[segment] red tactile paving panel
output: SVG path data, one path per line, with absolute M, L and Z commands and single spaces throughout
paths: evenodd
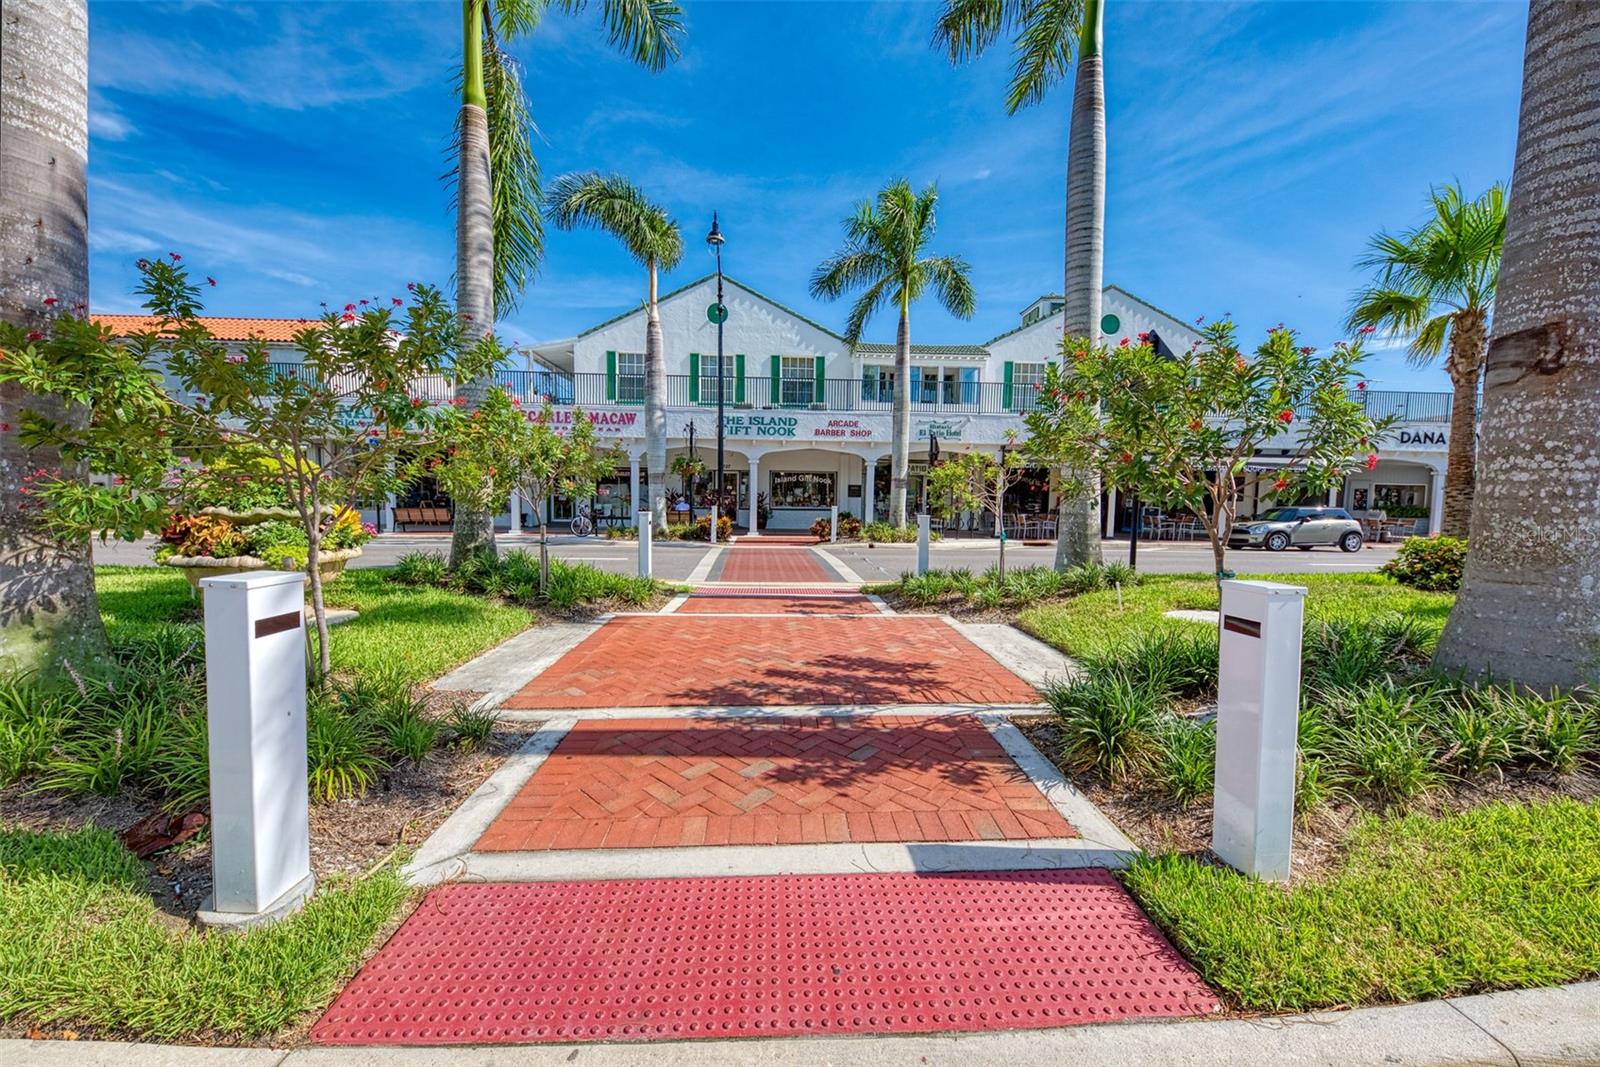
M 727 582 L 832 582 L 836 579 L 807 548 L 796 545 L 781 547 L 747 547 L 736 545 L 729 550 L 716 579 Z
M 821 539 L 811 534 L 762 534 L 754 537 L 747 535 L 737 538 L 733 543 L 733 547 L 759 547 L 763 545 L 815 545 L 820 543 Z
M 1002 704 L 1039 702 L 1038 693 L 941 619 L 925 616 L 865 616 L 841 619 L 799 617 L 727 619 L 711 615 L 684 615 L 681 610 L 670 615 L 615 617 L 568 652 L 504 703 L 510 709 L 605 708 L 700 705 L 719 706 L 816 704 Z
M 881 874 L 455 885 L 435 890 L 316 1023 L 310 1036 L 322 1044 L 442 1044 L 677 1039 L 1039 1028 L 1134 1018 L 1197 1015 L 1217 1010 L 1216 998 L 1107 871 L 1099 870 L 949 874 Z
M 477 851 L 871 842 L 920 842 L 1060 838 L 1077 834 L 979 722 L 970 716 L 884 717 L 711 720 L 663 719 L 579 721 L 474 845 Z
M 802 615 L 879 615 L 878 609 L 863 595 L 814 596 L 799 595 L 783 596 L 720 595 L 693 594 L 677 610 L 677 614 L 779 614 Z

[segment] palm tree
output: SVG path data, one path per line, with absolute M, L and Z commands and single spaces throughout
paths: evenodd
M 0 320 L 44 334 L 56 314 L 85 314 L 88 296 L 86 167 L 88 22 L 85 0 L 7 0 L 3 16 L 4 56 L 0 70 L 0 182 Z M 57 419 L 64 414 L 58 399 L 29 394 L 10 384 L 0 389 L 0 578 L 0 669 L 58 669 L 63 661 L 78 660 L 104 648 L 104 634 L 94 588 L 89 538 L 64 540 L 48 528 L 21 478 L 40 467 L 65 477 L 86 476 L 80 465 L 67 462 L 53 449 L 24 447 L 15 431 L 22 409 L 34 409 Z
M 1102 301 L 1106 149 L 1103 49 L 1103 0 L 948 0 L 935 28 L 935 41 L 956 63 L 976 57 L 1004 33 L 1013 33 L 1013 71 L 1006 102 L 1009 115 L 1042 99 L 1072 65 L 1074 46 L 1078 58 L 1071 109 L 1067 166 L 1063 338 L 1098 337 Z M 1080 495 L 1060 500 L 1056 565 L 1059 569 L 1101 560 L 1098 476 L 1080 473 L 1074 480 L 1086 487 Z
M 1595 236 L 1600 229 L 1600 39 L 1600 4 L 1534 0 L 1529 7 L 1522 100 L 1500 283 L 1486 364 L 1480 453 L 1483 458 L 1463 585 L 1437 648 L 1436 663 L 1447 669 L 1545 687 L 1600 684 L 1600 344 L 1600 270 L 1595 261 Z
M 587 5 L 581 0 L 463 0 L 463 55 L 460 79 L 461 103 L 455 135 L 457 212 L 457 303 L 471 341 L 488 334 L 495 319 L 511 310 L 542 258 L 544 241 L 539 212 L 541 197 L 539 167 L 531 145 L 533 129 L 516 62 L 503 48 L 502 42 L 533 31 L 551 6 L 575 14 Z M 680 53 L 681 9 L 673 0 L 601 0 L 602 19 L 611 43 L 648 70 L 660 71 Z M 452 565 L 476 552 L 494 552 L 493 515 L 457 507 L 454 519 L 451 553 Z M 473 407 L 481 403 L 493 381 L 481 379 L 461 384 L 458 392 Z
M 1377 234 L 1360 266 L 1376 271 L 1376 281 L 1356 294 L 1348 321 L 1352 329 L 1384 328 L 1392 334 L 1414 336 L 1408 353 L 1413 363 L 1424 364 L 1436 359 L 1449 343 L 1445 367 L 1454 388 L 1442 522 L 1436 528 L 1446 536 L 1467 537 L 1472 502 L 1478 390 L 1505 234 L 1505 189 L 1498 184 L 1469 202 L 1457 184 L 1430 192 L 1432 215 L 1425 223 L 1401 235 Z
M 622 176 L 591 173 L 565 175 L 555 181 L 547 199 L 548 210 L 557 227 L 566 231 L 581 226 L 602 230 L 617 238 L 635 260 L 648 271 L 647 322 L 645 345 L 645 430 L 649 498 L 653 528 L 665 532 L 667 521 L 665 500 L 666 456 L 664 345 L 658 305 L 658 270 L 672 270 L 681 259 L 683 248 L 680 228 L 664 209 L 650 202 L 642 191 Z
M 862 201 L 844 222 L 846 246 L 816 268 L 809 289 L 817 298 L 836 299 L 850 290 L 865 289 L 851 308 L 846 329 L 846 342 L 856 346 L 867 321 L 881 306 L 892 302 L 899 310 L 893 398 L 890 521 L 896 528 L 906 525 L 910 432 L 910 307 L 930 286 L 942 306 L 956 317 L 970 318 L 977 307 L 968 263 L 959 257 L 923 254 L 936 229 L 937 190 L 932 183 L 916 194 L 906 180 L 893 181 L 877 194 L 876 202 Z

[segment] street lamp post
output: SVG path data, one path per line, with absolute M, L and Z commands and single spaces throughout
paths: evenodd
M 687 458 L 686 463 L 689 474 L 685 481 L 689 524 L 693 526 L 695 519 L 693 494 L 694 488 L 693 484 L 694 480 L 693 470 L 697 459 L 697 451 L 695 445 L 695 423 L 692 418 L 687 425 Z
M 719 521 L 724 499 L 725 477 L 725 409 L 726 382 L 723 327 L 727 317 L 727 310 L 724 304 L 723 281 L 720 252 L 725 239 L 719 228 L 717 214 L 714 210 L 712 226 L 705 240 L 715 257 L 717 282 L 716 303 L 710 313 L 717 329 L 717 365 L 718 369 L 716 449 L 717 471 L 715 494 L 717 509 L 713 514 L 713 525 Z M 710 539 L 714 541 L 716 531 L 712 529 Z M 755 516 L 751 515 L 753 533 L 755 524 Z

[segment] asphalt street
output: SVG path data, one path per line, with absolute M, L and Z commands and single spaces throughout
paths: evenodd
M 1259 550 L 1228 551 L 1227 568 L 1240 573 L 1346 573 L 1375 570 L 1394 555 L 1397 544 L 1373 544 L 1351 555 L 1330 547 L 1272 553 Z M 819 546 L 863 580 L 873 582 L 892 579 L 915 568 L 915 544 L 869 546 L 860 542 Z M 551 553 L 563 559 L 587 562 L 603 570 L 619 573 L 637 573 L 637 544 L 633 541 L 562 535 L 550 537 Z M 1140 542 L 1137 567 L 1145 573 L 1210 573 L 1213 565 L 1209 547 L 1202 542 Z M 409 552 L 448 552 L 449 539 L 447 534 L 404 533 L 382 535 L 366 545 L 362 556 L 351 562 L 352 567 L 388 567 Z M 998 560 L 998 542 L 988 539 L 955 539 L 933 543 L 930 549 L 932 567 L 944 569 L 967 568 L 978 573 Z M 658 541 L 653 545 L 656 576 L 669 581 L 687 580 L 708 549 L 704 543 Z M 95 561 L 102 564 L 151 565 L 156 540 L 147 539 L 133 543 L 94 544 Z M 1031 546 L 1012 542 L 1007 548 L 1008 567 L 1047 565 L 1053 562 L 1054 546 Z M 527 534 L 499 537 L 501 547 L 537 550 L 537 536 Z M 1106 561 L 1127 560 L 1128 542 L 1106 540 L 1101 547 Z

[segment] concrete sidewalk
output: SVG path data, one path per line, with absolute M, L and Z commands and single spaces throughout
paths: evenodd
M 457 1067 L 623 1067 L 775 1067 L 779 1065 L 970 1067 L 974 1065 L 1103 1064 L 1197 1067 L 1263 1065 L 1278 1067 L 1527 1067 L 1600 1065 L 1600 981 L 1555 988 L 1471 996 L 1402 1006 L 1253 1019 L 1120 1023 L 1055 1029 L 918 1036 L 504 1046 L 263 1049 L 204 1048 L 123 1043 L 0 1041 L 0 1063 L 17 1067 L 423 1067 L 447 1064 Z

